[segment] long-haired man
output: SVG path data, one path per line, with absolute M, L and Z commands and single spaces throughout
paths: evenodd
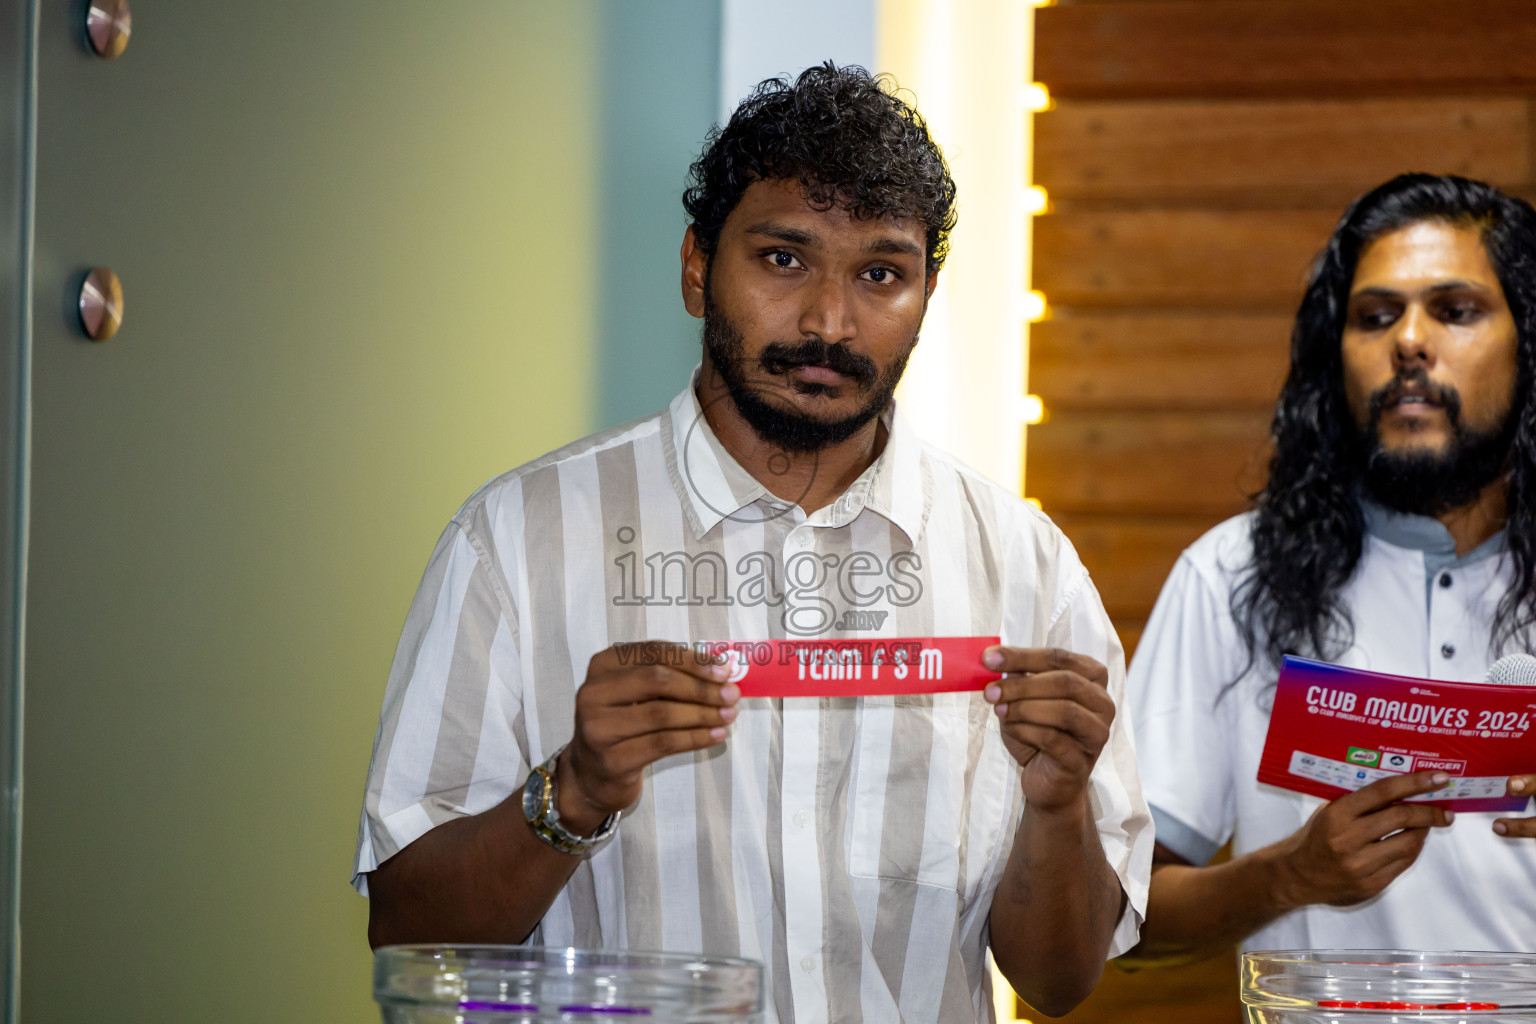
M 1253 510 L 1216 527 L 1181 556 L 1158 601 L 1128 675 L 1145 793 L 1153 809 L 1158 841 L 1148 914 L 1136 958 L 1190 959 L 1242 943 L 1249 948 L 1422 948 L 1536 950 L 1536 819 L 1450 812 L 1402 800 L 1445 783 L 1438 773 L 1418 772 L 1383 780 L 1331 802 L 1259 785 L 1256 774 L 1280 659 L 1289 652 L 1391 674 L 1479 682 L 1496 655 L 1532 648 L 1536 608 L 1536 222 L 1532 207 L 1485 184 L 1456 177 L 1408 173 L 1364 194 L 1347 210 L 1316 266 L 1294 325 L 1290 371 L 1274 416 L 1271 472 Z M 1512 795 L 1536 790 L 1536 774 L 1509 779 Z M 1219 866 L 1206 863 L 1230 839 L 1233 857 Z

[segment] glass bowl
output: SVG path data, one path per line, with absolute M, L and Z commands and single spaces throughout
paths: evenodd
M 1322 950 L 1314 951 L 1256 951 L 1242 954 L 1241 997 L 1249 1024 L 1370 1024 L 1393 1021 L 1464 1021 L 1468 1024 L 1536 1024 L 1536 954 L 1479 952 L 1427 952 L 1392 950 Z
M 626 1022 L 646 1021 L 661 1024 L 756 1024 L 763 1015 L 762 968 L 756 961 L 670 953 L 488 945 L 419 945 L 383 947 L 375 953 L 374 994 L 387 1024 L 519 1024 Z

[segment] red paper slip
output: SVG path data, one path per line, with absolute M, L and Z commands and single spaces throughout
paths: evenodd
M 1408 799 L 1460 811 L 1522 812 L 1530 797 L 1506 795 L 1507 779 L 1536 769 L 1536 688 L 1436 681 L 1361 671 L 1288 656 L 1283 661 L 1257 781 L 1330 800 L 1394 774 L 1428 770 L 1445 771 L 1451 778 L 1444 788 Z
M 983 666 L 981 653 L 1000 642 L 996 636 L 825 640 L 781 640 L 716 642 L 700 645 L 710 653 L 722 653 L 729 657 L 733 668 L 730 680 L 739 686 L 744 697 L 838 697 L 976 691 L 1002 675 Z

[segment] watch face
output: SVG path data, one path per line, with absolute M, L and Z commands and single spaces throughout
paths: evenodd
M 539 820 L 543 815 L 545 778 L 541 772 L 533 771 L 530 775 L 525 785 L 523 795 L 523 808 L 526 820 L 533 821 Z

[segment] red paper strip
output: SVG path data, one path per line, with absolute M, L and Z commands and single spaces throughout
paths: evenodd
M 1000 642 L 996 636 L 825 640 L 785 640 L 721 642 L 703 645 L 709 652 L 727 654 L 734 668 L 730 679 L 740 687 L 743 697 L 822 697 L 941 693 L 979 690 L 1002 676 L 982 665 L 982 652 Z

